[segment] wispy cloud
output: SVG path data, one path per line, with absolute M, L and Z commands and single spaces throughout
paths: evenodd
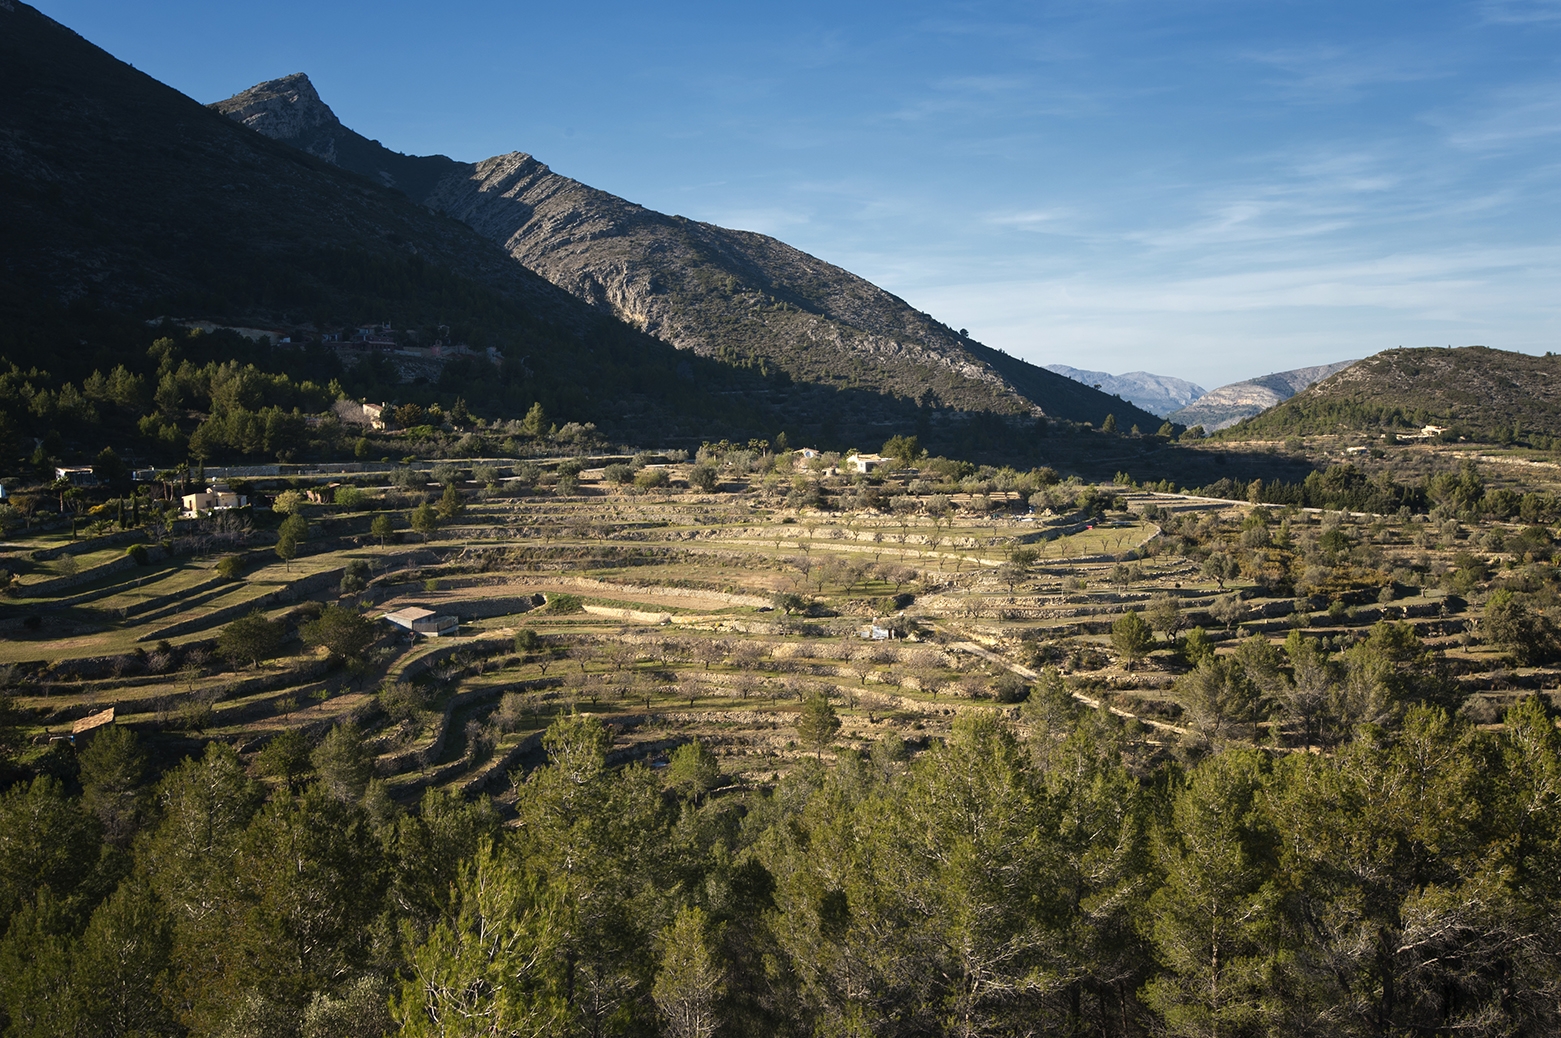
M 1419 51 L 1388 49 L 1374 52 L 1361 47 L 1315 44 L 1302 47 L 1244 52 L 1241 56 L 1246 60 L 1267 67 L 1277 74 L 1268 80 L 1291 100 L 1327 104 L 1357 101 L 1377 86 L 1415 82 L 1445 77 L 1451 74 L 1444 58 Z
M 1529 145 L 1536 141 L 1561 133 L 1561 81 L 1552 80 L 1519 84 L 1498 90 L 1456 109 L 1437 112 L 1427 116 L 1427 122 L 1443 130 L 1449 144 L 1456 148 L 1478 151 L 1504 151 Z
M 1548 23 L 1561 23 L 1561 0 L 1487 0 L 1478 6 L 1484 20 L 1490 23 L 1528 25 Z

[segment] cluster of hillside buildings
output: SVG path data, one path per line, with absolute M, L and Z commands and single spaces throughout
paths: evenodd
M 478 352 L 466 344 L 440 338 L 426 346 L 413 344 L 406 333 L 397 333 L 389 323 L 363 326 L 350 333 L 324 335 L 321 340 L 342 349 L 358 353 L 376 352 L 408 357 L 448 360 L 458 357 L 480 357 L 497 366 L 503 362 L 502 352 L 490 346 Z

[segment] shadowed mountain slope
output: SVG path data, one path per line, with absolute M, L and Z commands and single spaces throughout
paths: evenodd
M 249 130 L 126 65 L 30 7 L 7 0 L 0 4 L 0 363 L 47 370 L 37 381 L 57 387 L 119 364 L 156 379 L 148 321 L 163 315 L 250 327 L 309 331 L 379 321 L 432 334 L 443 324 L 458 341 L 498 348 L 508 360 L 498 371 L 483 361 L 453 360 L 438 384 L 418 387 L 376 382 L 369 363 L 346 369 L 333 351 L 254 350 L 243 359 L 320 383 L 339 376 L 350 392 L 449 400 L 458 395 L 491 415 L 515 417 L 537 400 L 562 419 L 593 420 L 612 433 L 662 441 L 774 434 L 783 421 L 833 421 L 839 434 L 915 426 L 915 406 L 870 394 L 791 388 L 754 370 L 684 354 L 563 292 L 459 221 L 432 212 L 397 191 Z M 350 156 L 378 146 L 343 137 L 337 153 Z
M 1039 414 L 1097 423 L 1114 412 L 1120 425 L 1158 423 L 1154 416 L 1125 402 L 974 342 L 863 279 L 762 234 L 732 230 L 660 213 L 559 175 L 529 155 L 514 152 L 471 164 L 456 163 L 427 191 L 428 174 L 450 159 L 401 156 L 344 128 L 301 74 L 262 84 L 212 107 L 265 134 L 402 189 L 422 203 L 465 222 L 558 287 L 680 349 L 806 383 L 912 401 L 925 408 L 982 411 L 1016 416 Z

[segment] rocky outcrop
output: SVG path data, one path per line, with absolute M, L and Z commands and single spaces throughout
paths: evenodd
M 215 106 L 231 118 L 272 138 L 285 141 L 332 163 L 337 163 L 335 136 L 345 129 L 332 111 L 321 99 L 306 74 L 298 73 L 258 85 Z

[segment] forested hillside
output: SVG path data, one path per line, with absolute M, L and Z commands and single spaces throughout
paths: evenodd
M 1394 349 L 1377 354 L 1314 385 L 1276 407 L 1233 427 L 1224 438 L 1239 439 L 1357 431 L 1418 433 L 1424 425 L 1437 425 L 1457 436 L 1506 443 L 1533 433 L 1550 438 L 1561 434 L 1561 358 L 1549 353 L 1537 356 L 1474 346 L 1459 348 Z
M 1561 983 L 1556 877 L 1561 871 L 1561 739 L 1537 699 L 1515 708 L 1501 732 L 1483 731 L 1414 701 L 1428 685 L 1401 634 L 1388 629 L 1335 661 L 1299 635 L 1285 660 L 1249 653 L 1220 667 L 1234 691 L 1272 678 L 1298 695 L 1337 667 L 1345 696 L 1376 725 L 1326 756 L 1230 748 L 1186 767 L 1139 768 L 1140 734 L 1106 712 L 1080 714 L 1065 693 L 1042 686 L 1025 710 L 1031 737 L 990 716 L 969 716 L 912 762 L 896 736 L 827 768 L 804 765 L 770 792 L 719 796 L 716 762 L 695 742 L 682 746 L 664 771 L 606 768 L 612 733 L 586 715 L 561 719 L 545 738 L 550 762 L 521 781 L 514 826 L 504 827 L 492 806 L 429 792 L 415 814 L 387 802 L 352 726 L 337 727 L 317 748 L 280 738 L 260 755 L 260 779 L 226 745 L 213 744 L 158 776 L 128 730 L 109 729 L 72 765 L 68 751 L 0 797 L 0 1012 L 8 1035 L 345 1035 L 686 1034 L 1138 1034 L 1554 1034 Z M 833 714 L 825 706 L 816 726 L 827 740 Z

